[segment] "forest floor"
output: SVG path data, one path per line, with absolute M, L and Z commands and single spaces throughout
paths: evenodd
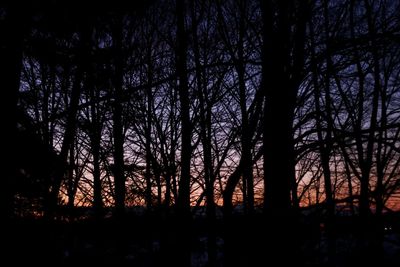
M 169 266 L 176 256 L 177 237 L 180 230 L 190 234 L 189 244 L 191 256 L 192 267 L 200 267 L 207 266 L 208 257 L 207 250 L 207 230 L 205 218 L 196 218 L 189 229 L 177 229 L 175 220 L 152 216 L 139 215 L 127 217 L 123 222 L 112 219 L 105 219 L 100 222 L 88 219 L 71 222 L 60 221 L 56 222 L 47 222 L 41 219 L 30 219 L 16 220 L 7 229 L 6 233 L 8 238 L 5 252 L 8 258 L 15 264 L 48 264 L 60 266 L 93 265 L 97 264 L 115 266 L 129 266 L 144 267 Z M 400 215 L 396 214 L 385 221 L 383 232 L 384 236 L 380 254 L 376 246 L 371 249 L 364 237 L 359 235 L 353 226 L 351 219 L 342 220 L 336 232 L 335 239 L 335 255 L 329 259 L 328 252 L 328 240 L 320 223 L 306 218 L 298 228 L 296 266 L 329 266 L 336 267 L 359 266 L 360 261 L 371 263 L 369 255 L 374 254 L 379 266 L 400 266 Z M 215 224 L 216 236 L 216 266 L 223 267 L 231 266 L 228 262 L 234 262 L 235 266 L 251 266 L 264 257 L 264 252 L 268 255 L 268 240 L 263 240 L 262 230 L 263 226 L 263 220 L 257 217 L 235 216 L 228 225 L 221 219 Z

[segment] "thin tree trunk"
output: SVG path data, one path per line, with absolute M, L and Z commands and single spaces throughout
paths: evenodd
M 165 175 L 165 184 L 166 182 L 165 188 L 164 203 L 165 209 L 166 207 L 167 211 L 170 205 L 171 199 L 171 174 L 170 176 L 169 171 L 167 171 Z
M 224 217 L 228 217 L 231 215 L 233 208 L 232 198 L 236 187 L 240 180 L 241 176 L 242 172 L 243 173 L 242 169 L 243 163 L 240 161 L 238 166 L 236 168 L 231 174 L 228 178 L 222 196 L 223 194 L 223 207 Z M 262 151 L 260 151 L 255 155 L 251 164 L 254 165 L 263 155 L 263 149 L 260 150 Z M 249 128 L 248 131 L 253 132 L 253 129 Z
M 352 182 L 352 178 L 350 169 L 347 162 L 345 162 L 345 170 L 347 178 L 348 190 L 349 197 L 348 198 L 348 202 L 350 209 L 352 217 L 353 216 L 355 215 L 354 204 L 353 187 Z
M 235 63 L 236 69 L 238 75 L 239 89 L 240 108 L 241 112 L 242 124 L 241 138 L 242 152 L 241 159 L 243 163 L 243 202 L 245 210 L 251 214 L 254 210 L 254 189 L 253 174 L 251 148 L 251 136 L 248 130 L 248 121 L 247 102 L 246 95 L 245 72 L 243 44 L 245 31 L 244 18 L 242 13 L 240 20 L 239 38 L 238 49 L 238 58 Z M 241 1 L 240 8 L 243 9 L 245 8 L 243 0 Z
M 369 172 L 365 162 L 364 155 L 364 149 L 361 130 L 362 130 L 362 121 L 364 113 L 364 96 L 365 90 L 364 81 L 365 75 L 362 68 L 361 63 L 358 47 L 355 45 L 353 49 L 354 55 L 356 62 L 356 67 L 357 71 L 359 92 L 358 93 L 357 119 L 354 126 L 355 130 L 356 147 L 357 151 L 358 159 L 361 171 L 360 180 L 361 185 L 360 188 L 360 197 L 359 204 L 360 214 L 366 215 L 370 213 L 369 204 L 368 188 L 369 178 Z M 350 24 L 351 38 L 355 40 L 355 31 L 354 18 L 355 6 L 354 8 L 355 0 L 350 0 Z
M 371 261 L 380 262 L 383 258 L 383 246 L 384 236 L 382 212 L 383 206 L 383 199 L 381 202 L 383 191 L 383 164 L 381 155 L 382 145 L 382 135 L 383 128 L 379 126 L 378 140 L 375 139 L 375 135 L 378 125 L 378 114 L 381 118 L 381 126 L 385 127 L 386 117 L 386 105 L 385 107 L 386 94 L 385 90 L 382 88 L 380 60 L 377 41 L 376 20 L 374 19 L 373 8 L 368 1 L 365 0 L 366 12 L 369 36 L 370 38 L 372 56 L 374 84 L 373 89 L 372 111 L 370 125 L 370 130 L 368 138 L 367 151 L 367 155 L 368 173 L 370 173 L 373 165 L 374 149 L 375 144 L 377 143 L 376 167 L 377 171 L 376 175 L 377 175 L 376 195 L 378 199 L 374 223 L 368 226 L 373 229 L 371 238 L 371 248 L 375 253 L 369 257 Z M 369 178 L 368 180 L 368 185 L 361 186 L 367 191 L 368 195 L 366 198 L 369 198 Z M 360 216 L 367 216 L 367 214 L 363 214 L 360 208 Z M 380 106 L 379 101 L 383 104 Z
M 67 190 L 68 196 L 68 203 L 67 205 L 69 210 L 72 211 L 74 208 L 75 196 L 74 187 L 74 183 L 75 157 L 74 152 L 75 154 L 74 146 L 75 146 L 74 142 L 73 142 L 70 149 L 69 154 L 68 177 L 68 186 Z
M 146 159 L 146 169 L 145 173 L 146 185 L 145 200 L 146 198 L 147 209 L 150 211 L 152 207 L 152 184 L 151 180 L 152 176 L 151 169 L 152 162 L 151 143 L 152 121 L 152 108 L 153 102 L 152 89 L 150 85 L 151 84 L 153 79 L 151 55 L 152 50 L 151 47 L 151 42 L 148 47 L 147 60 L 147 82 L 149 85 L 146 89 L 146 96 L 147 100 L 146 115 L 145 139 Z M 156 168 L 154 165 L 152 169 Z
M 178 86 L 180 105 L 181 135 L 181 173 L 179 183 L 179 190 L 177 202 L 178 228 L 178 253 L 175 258 L 177 267 L 187 267 L 191 265 L 190 250 L 190 240 L 188 232 L 183 228 L 190 229 L 191 222 L 190 199 L 190 183 L 191 179 L 190 174 L 191 150 L 191 132 L 190 117 L 189 92 L 187 74 L 187 35 L 185 27 L 185 8 L 185 0 L 176 0 L 177 32 L 177 57 L 176 68 L 179 84 Z
M 122 46 L 122 18 L 118 18 L 113 32 L 114 50 L 114 69 L 115 71 L 113 79 L 114 89 L 113 116 L 113 128 L 114 150 L 114 172 L 115 194 L 115 201 L 116 215 L 119 217 L 124 215 L 125 211 L 125 186 L 124 163 L 124 138 L 122 120 L 123 113 L 122 101 L 123 87 L 122 89 L 123 77 L 123 69 Z
M 203 149 L 204 165 L 204 172 L 206 203 L 206 209 L 208 229 L 208 267 L 216 266 L 216 234 L 215 229 L 216 217 L 215 212 L 214 191 L 213 164 L 212 160 L 211 118 L 211 108 L 209 103 L 207 100 L 207 91 L 206 76 L 203 70 L 204 69 L 200 61 L 200 55 L 197 31 L 196 15 L 193 4 L 192 7 L 192 20 L 193 42 L 194 57 L 196 69 L 196 76 L 198 96 L 200 104 L 200 113 L 201 141 Z
M 96 217 L 101 217 L 102 215 L 103 202 L 102 197 L 102 186 L 101 182 L 100 161 L 100 152 L 101 130 L 101 126 L 98 124 L 102 123 L 97 119 L 93 118 L 98 117 L 97 112 L 94 111 L 95 107 L 92 107 L 92 119 L 96 121 L 92 122 L 94 130 L 93 136 L 91 139 L 92 152 L 93 160 L 93 190 L 94 195 L 93 202 L 93 206 L 95 211 Z
M 87 59 L 89 51 L 88 44 L 90 40 L 90 30 L 87 25 L 83 25 L 80 34 L 80 41 L 78 53 L 78 63 L 72 88 L 67 117 L 66 127 L 59 157 L 58 164 L 55 171 L 54 178 L 46 203 L 46 216 L 50 219 L 52 219 L 57 208 L 59 199 L 58 198 L 60 189 L 66 169 L 68 153 L 75 136 L 77 120 L 77 115 L 81 90 L 81 84 L 85 70 L 87 70 Z
M 231 174 L 227 180 L 224 191 L 223 192 L 223 197 L 224 217 L 228 218 L 231 214 L 233 209 L 232 197 L 234 192 L 237 185 L 240 180 L 242 171 L 242 165 L 243 165 L 240 161 L 239 164 L 236 168 L 234 172 Z
M 189 108 L 189 100 L 186 59 L 187 47 L 186 41 L 187 37 L 184 23 L 185 17 L 185 5 L 184 0 L 177 0 L 177 40 L 178 44 L 177 53 L 177 72 L 179 80 L 179 86 L 178 86 L 181 111 L 180 110 L 181 128 L 181 175 L 179 183 L 179 189 L 177 205 L 178 210 L 183 214 L 187 214 L 190 213 L 190 170 L 191 148 L 191 130 Z
M 91 151 L 93 158 L 93 206 L 95 214 L 96 219 L 100 219 L 103 215 L 103 207 L 102 188 L 101 179 L 100 158 L 100 154 L 102 134 L 102 125 L 101 112 L 99 106 L 99 92 L 95 86 L 94 75 L 94 71 L 90 64 L 88 70 L 86 77 L 86 86 L 89 91 L 89 95 L 92 102 L 90 108 L 90 115 L 91 119 L 90 124 L 89 134 L 91 145 Z M 92 57 L 90 61 L 93 62 Z
M 161 176 L 160 167 L 156 161 L 157 160 L 153 159 L 153 164 L 152 162 L 154 173 L 155 179 L 157 186 L 157 207 L 160 208 L 162 207 L 162 189 Z
M 325 198 L 327 214 L 326 228 L 328 240 L 328 256 L 331 263 L 334 264 L 335 255 L 336 249 L 335 244 L 336 244 L 334 232 L 334 226 L 335 206 L 333 197 L 330 164 L 330 157 L 332 150 L 332 137 L 333 127 L 331 105 L 330 88 L 331 74 L 333 71 L 333 63 L 331 57 L 331 49 L 330 45 L 331 39 L 329 29 L 329 16 L 327 2 L 326 0 L 324 3 L 324 25 L 325 31 L 326 53 L 326 71 L 324 83 L 325 95 L 325 114 L 323 114 L 320 106 L 319 99 L 320 98 L 319 85 L 316 76 L 314 79 L 316 88 L 314 88 L 315 92 L 315 99 L 316 111 L 318 115 L 317 124 L 317 131 L 321 161 L 324 178 Z M 322 125 L 321 123 L 323 117 L 327 123 L 325 137 L 323 137 L 322 130 Z M 317 67 L 315 65 L 315 71 L 317 71 Z
M 171 196 L 172 186 L 171 182 L 173 181 L 172 176 L 174 169 L 172 165 L 175 160 L 175 148 L 174 144 L 175 144 L 174 140 L 175 134 L 175 107 L 174 109 L 175 103 L 175 90 L 171 89 L 170 92 L 169 98 L 170 102 L 169 103 L 171 107 L 170 121 L 170 125 L 169 125 L 171 133 L 170 136 L 171 147 L 171 151 L 169 157 L 164 160 L 164 166 L 166 166 L 165 177 L 166 188 L 165 192 L 164 201 L 164 205 L 167 212 L 171 202 Z

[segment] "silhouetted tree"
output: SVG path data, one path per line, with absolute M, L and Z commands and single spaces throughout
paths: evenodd
M 269 228 L 267 232 L 272 248 L 270 259 L 272 263 L 278 259 L 274 257 L 281 251 L 288 250 L 289 255 L 293 255 L 295 243 L 293 231 L 292 205 L 290 192 L 294 174 L 294 145 L 293 134 L 294 111 L 296 103 L 297 92 L 304 75 L 303 71 L 305 58 L 305 26 L 308 19 L 307 13 L 308 7 L 306 2 L 300 1 L 277 2 L 269 1 L 262 3 L 263 20 L 264 24 L 263 33 L 263 57 L 262 84 L 265 96 L 263 145 L 264 153 L 264 181 L 265 185 L 264 198 L 264 204 L 266 215 L 269 219 Z M 278 260 L 285 262 L 291 262 L 290 258 Z
M 114 162 L 113 169 L 115 188 L 115 206 L 117 214 L 121 215 L 124 213 L 125 205 L 125 185 L 124 162 L 124 135 L 122 118 L 123 120 L 123 107 L 122 103 L 123 99 L 123 72 L 124 68 L 123 57 L 123 17 L 117 14 L 112 28 L 113 48 L 112 46 L 114 56 L 113 67 L 114 72 L 113 73 L 112 83 L 114 88 L 113 98 L 113 150 Z
M 22 59 L 24 32 L 26 28 L 26 19 L 23 11 L 11 5 L 6 7 L 1 7 L 2 13 L 0 22 L 1 28 L 1 33 L 4 37 L 1 41 L 1 48 L 0 52 L 3 59 L 0 65 L 3 79 L 2 86 L 5 95 L 2 98 L 1 105 L 3 108 L 3 114 L 7 114 L 4 118 L 4 139 L 5 155 L 7 155 L 5 162 L 4 175 L 5 179 L 1 189 L 1 197 L 0 204 L 5 218 L 9 219 L 13 217 L 14 207 L 13 208 L 14 196 L 14 184 L 13 180 L 17 171 L 15 165 L 17 158 L 13 148 L 17 144 L 14 142 L 17 131 L 17 108 L 18 94 L 20 83 L 20 78 Z

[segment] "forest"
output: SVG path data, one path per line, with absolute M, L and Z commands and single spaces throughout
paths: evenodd
M 375 262 L 379 266 L 400 266 L 400 2 L 395 0 L 197 0 L 100 1 L 54 0 L 8 1 L 0 2 L 0 55 L 3 161 L 0 197 L 4 258 L 16 264 L 35 263 L 65 266 L 86 265 L 209 267 L 254 266 L 315 266 L 338 267 L 368 265 Z

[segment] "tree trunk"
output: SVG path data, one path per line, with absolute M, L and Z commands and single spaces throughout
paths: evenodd
M 254 184 L 252 159 L 251 148 L 251 135 L 249 131 L 249 121 L 247 107 L 245 75 L 246 67 L 244 61 L 244 47 L 245 21 L 243 13 L 246 8 L 244 1 L 240 1 L 240 7 L 241 11 L 239 31 L 238 56 L 237 61 L 235 58 L 235 65 L 238 77 L 239 89 L 239 104 L 240 106 L 242 123 L 241 128 L 241 137 L 242 153 L 241 158 L 243 165 L 242 172 L 243 184 L 243 203 L 246 212 L 253 213 L 254 209 Z
M 72 142 L 71 147 L 69 151 L 69 156 L 68 175 L 68 186 L 67 190 L 68 198 L 68 203 L 67 205 L 69 210 L 72 211 L 74 208 L 75 196 L 74 183 L 75 157 L 74 152 L 75 154 L 74 146 L 75 146 L 74 142 Z
M 360 214 L 366 215 L 370 213 L 369 204 L 369 198 L 368 194 L 369 186 L 369 173 L 368 166 L 366 169 L 366 160 L 364 157 L 364 149 L 362 137 L 362 121 L 364 113 L 364 106 L 365 100 L 364 96 L 365 92 L 364 83 L 365 73 L 363 72 L 361 59 L 359 53 L 358 48 L 355 44 L 353 50 L 356 62 L 356 66 L 358 82 L 358 92 L 357 119 L 354 124 L 355 137 L 358 160 L 360 167 L 361 171 L 360 180 L 360 195 L 359 206 Z M 354 8 L 355 0 L 350 0 L 350 24 L 351 38 L 354 39 L 355 37 L 355 29 L 354 18 L 355 6 Z
M 2 114 L 4 119 L 3 124 L 4 130 L 3 135 L 5 161 L 3 163 L 5 167 L 3 170 L 5 179 L 1 187 L 0 198 L 0 207 L 6 222 L 13 217 L 14 211 L 14 180 L 17 170 L 16 164 L 18 155 L 15 154 L 16 141 L 14 136 L 17 136 L 17 106 L 20 83 L 20 79 L 24 31 L 24 25 L 25 19 L 23 15 L 23 11 L 15 8 L 8 8 L 3 10 L 4 14 L 1 22 L 4 27 L 1 32 L 2 36 L 0 43 L 1 43 L 0 54 L 1 52 L 0 72 L 2 75 L 2 86 L 3 96 L 1 99 Z
M 103 215 L 103 205 L 102 190 L 101 175 L 100 156 L 103 122 L 101 117 L 101 113 L 99 99 L 100 94 L 98 89 L 95 85 L 95 71 L 90 64 L 88 67 L 88 71 L 86 77 L 86 87 L 89 91 L 89 96 L 91 101 L 90 110 L 90 114 L 91 120 L 89 123 L 89 135 L 91 147 L 91 151 L 93 158 L 93 200 L 92 204 L 93 206 L 96 219 L 100 219 Z M 93 63 L 93 58 L 90 58 L 90 62 Z
M 187 46 L 186 42 L 187 36 L 184 23 L 185 17 L 185 5 L 184 0 L 177 0 L 177 41 L 178 45 L 177 50 L 177 73 L 179 81 L 179 96 L 181 111 L 180 110 L 181 128 L 181 175 L 179 183 L 179 189 L 177 207 L 180 212 L 184 214 L 190 213 L 190 170 L 191 148 L 191 130 L 189 108 L 189 98 L 186 60 Z
M 68 152 L 75 137 L 78 109 L 81 90 L 81 84 L 84 74 L 87 69 L 89 49 L 89 44 L 91 36 L 90 30 L 87 24 L 83 23 L 80 34 L 80 41 L 77 59 L 78 57 L 77 67 L 72 88 L 67 116 L 67 120 L 62 144 L 58 162 L 53 178 L 53 182 L 46 203 L 46 216 L 50 219 L 52 219 L 57 208 L 59 199 L 58 198 L 60 189 L 65 173 L 67 164 Z
M 335 206 L 333 197 L 330 164 L 330 157 L 332 150 L 332 142 L 333 124 L 332 119 L 330 89 L 331 74 L 333 71 L 333 65 L 331 57 L 330 39 L 328 9 L 326 0 L 324 3 L 324 21 L 326 49 L 326 72 L 324 78 L 324 82 L 323 86 L 325 90 L 325 114 L 320 106 L 320 99 L 323 95 L 320 89 L 321 85 L 318 80 L 318 68 L 316 64 L 315 53 L 315 46 L 313 42 L 312 52 L 313 58 L 313 74 L 314 94 L 315 108 L 317 115 L 317 133 L 319 146 L 320 160 L 322 168 L 324 180 L 326 212 L 327 211 L 326 229 L 328 241 L 328 253 L 329 261 L 334 265 L 333 261 L 335 258 L 335 245 L 336 243 L 334 233 L 334 226 Z M 326 127 L 325 136 L 323 136 L 323 128 L 322 121 L 326 121 Z M 313 26 L 311 22 L 310 31 L 313 36 Z
M 290 177 L 291 159 L 293 156 L 293 137 L 292 128 L 296 91 L 289 86 L 287 74 L 285 70 L 287 62 L 287 51 L 289 28 L 287 14 L 288 7 L 281 3 L 279 8 L 276 12 L 279 12 L 277 26 L 279 30 L 273 30 L 275 11 L 271 3 L 264 3 L 263 13 L 264 17 L 264 30 L 263 59 L 262 84 L 265 95 L 264 118 L 264 133 L 263 138 L 264 148 L 264 168 L 265 190 L 264 204 L 267 213 L 272 216 L 284 216 L 290 213 L 291 206 L 290 187 Z
M 152 176 L 151 169 L 152 160 L 151 145 L 152 118 L 152 108 L 153 102 L 152 89 L 150 85 L 152 83 L 153 77 L 152 70 L 151 51 L 151 43 L 148 48 L 147 61 L 147 82 L 149 85 L 146 89 L 147 102 L 146 113 L 145 139 L 146 159 L 146 169 L 145 173 L 146 185 L 145 200 L 146 198 L 147 209 L 150 211 L 152 207 L 152 184 L 151 180 Z M 152 169 L 156 168 L 154 165 Z
M 189 96 L 189 92 L 187 74 L 187 34 L 185 28 L 185 0 L 176 0 L 177 32 L 176 68 L 179 84 L 178 86 L 180 105 L 181 135 L 181 173 L 179 183 L 179 190 L 177 202 L 178 230 L 178 250 L 179 252 L 175 260 L 178 267 L 187 267 L 191 265 L 190 250 L 190 242 L 189 233 L 184 229 L 190 229 L 191 222 L 190 199 L 190 183 L 191 179 L 190 174 L 191 150 L 191 133 Z
M 295 161 L 293 133 L 294 110 L 296 103 L 297 91 L 302 78 L 302 70 L 304 66 L 304 41 L 306 17 L 306 3 L 295 0 L 278 2 L 268 1 L 262 2 L 263 20 L 264 24 L 263 31 L 262 70 L 262 87 L 264 91 L 265 102 L 264 111 L 263 147 L 264 155 L 264 207 L 267 220 L 266 238 L 270 242 L 272 249 L 268 249 L 268 262 L 272 265 L 278 261 L 283 265 L 294 263 L 296 248 L 296 224 L 292 214 L 291 191 L 291 184 Z M 283 258 L 276 255 L 282 255 L 283 250 L 287 256 Z M 301 16 L 298 20 L 292 21 L 296 16 Z
M 123 90 L 122 86 L 123 82 L 123 69 L 122 46 L 122 18 L 118 18 L 113 32 L 113 40 L 114 44 L 113 48 L 114 52 L 114 74 L 113 81 L 114 89 L 113 116 L 113 128 L 114 150 L 114 170 L 115 196 L 115 209 L 117 217 L 123 216 L 125 212 L 125 186 L 124 163 L 124 137 L 122 120 L 123 112 L 122 100 L 123 96 Z
M 93 206 L 95 211 L 96 217 L 101 217 L 102 215 L 103 202 L 102 197 L 102 186 L 101 182 L 100 161 L 100 153 L 101 131 L 101 123 L 98 119 L 98 114 L 94 111 L 95 107 L 92 107 L 92 119 L 95 121 L 92 121 L 93 127 L 94 132 L 91 141 L 93 161 L 93 191 L 94 195 L 93 202 Z
M 208 266 L 211 267 L 216 266 L 216 235 L 215 228 L 216 220 L 214 196 L 214 176 L 212 156 L 211 115 L 211 107 L 208 100 L 206 77 L 203 66 L 200 60 L 200 55 L 197 30 L 195 7 L 192 4 L 192 20 L 194 21 L 192 24 L 194 57 L 196 69 L 197 92 L 200 104 L 200 128 L 201 142 L 203 150 L 204 166 L 205 193 L 206 197 L 206 208 L 207 220 L 208 240 L 207 249 L 208 255 Z

